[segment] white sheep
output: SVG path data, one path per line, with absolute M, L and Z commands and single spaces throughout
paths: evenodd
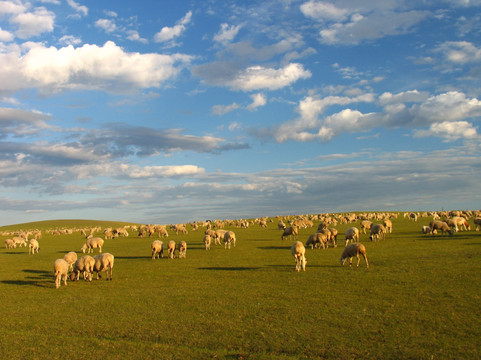
M 386 230 L 387 231 L 385 232 L 392 233 L 393 225 L 391 220 L 389 219 L 385 219 L 383 222 L 383 224 Z
M 168 256 L 170 259 L 174 259 L 175 257 L 175 253 L 176 245 L 175 241 L 171 240 L 168 244 Z
M 371 241 L 376 241 L 380 239 L 385 239 L 385 236 L 386 230 L 383 224 L 373 224 L 370 231 L 370 237 L 369 237 Z
M 87 253 L 93 253 L 94 250 L 92 249 L 98 248 L 100 254 L 102 251 L 102 246 L 104 245 L 104 241 L 103 239 L 99 237 L 95 237 L 87 240 L 82 247 L 81 250 L 84 254 L 87 249 Z
M 224 236 L 227 231 L 227 230 L 222 229 L 218 229 L 214 231 L 214 244 L 217 245 L 221 245 L 221 239 L 224 239 Z
M 231 242 L 235 248 L 236 246 L 236 237 L 234 232 L 232 231 L 227 231 L 224 235 L 224 242 L 225 248 L 231 249 Z
M 29 242 L 29 254 L 33 254 L 38 253 L 39 249 L 39 244 L 37 240 L 35 239 L 30 239 Z
M 421 230 L 423 234 L 429 234 L 431 232 L 431 228 L 428 226 L 422 226 Z M 435 229 L 436 233 L 438 232 Z
M 294 256 L 296 264 L 296 271 L 300 272 L 302 267 L 302 270 L 305 271 L 307 260 L 305 256 L 305 248 L 301 241 L 297 241 L 292 245 L 291 250 L 291 254 Z
M 100 277 L 99 272 L 105 271 L 106 273 L 106 280 L 112 280 L 112 272 L 114 264 L 114 257 L 112 254 L 108 253 L 104 253 L 97 255 L 94 258 L 94 262 L 95 260 L 93 271 L 97 272 L 97 281 Z M 110 276 L 109 278 L 109 274 L 110 272 Z
M 163 252 L 164 248 L 163 245 L 163 241 L 159 240 L 154 240 L 151 244 L 152 255 L 152 259 L 161 258 L 163 257 Z
M 16 248 L 16 244 L 14 240 L 10 239 L 6 239 L 5 242 L 5 248 Z
M 95 260 L 92 256 L 88 255 L 85 255 L 77 260 L 74 264 L 72 273 L 70 275 L 70 279 L 73 280 L 79 280 L 80 274 L 81 272 L 83 275 L 83 279 L 86 280 L 91 281 L 92 279 L 93 271 L 95 264 Z
M 345 233 L 345 245 L 347 246 L 349 242 L 349 241 L 354 242 L 359 242 L 359 229 L 355 227 L 351 227 L 347 229 Z
M 466 231 L 471 229 L 469 224 L 465 218 L 460 216 L 456 216 L 452 218 L 452 220 L 454 224 L 455 230 L 456 232 L 462 230 Z
M 57 289 L 61 286 L 62 279 L 65 286 L 67 285 L 67 280 L 69 265 L 64 259 L 56 259 L 54 263 L 54 267 L 55 285 Z
M 350 260 L 350 266 L 352 266 L 352 259 L 355 255 L 356 256 L 358 260 L 357 265 L 358 268 L 360 261 L 360 254 L 363 256 L 366 263 L 367 268 L 369 268 L 369 265 L 366 252 L 366 249 L 364 245 L 360 243 L 353 243 L 346 246 L 343 251 L 340 258 L 340 264 L 343 266 L 348 257 Z
M 306 242 L 305 246 L 311 246 L 311 249 L 318 248 L 322 247 L 324 249 L 326 248 L 327 240 L 328 242 L 326 234 L 318 232 L 317 233 L 311 234 Z
M 281 234 L 281 239 L 283 240 L 288 237 L 292 236 L 296 241 L 298 237 L 298 229 L 296 226 L 292 226 L 284 229 L 282 236 Z
M 20 248 L 23 244 L 23 246 L 27 247 L 27 240 L 26 238 L 17 236 L 18 237 L 13 237 L 12 239 L 16 245 L 18 245 Z
M 179 252 L 179 259 L 182 258 L 186 258 L 187 244 L 185 241 L 180 241 L 177 246 L 177 248 Z
M 433 237 L 436 230 L 440 230 L 442 235 L 444 235 L 445 232 L 450 234 L 448 235 L 452 236 L 453 235 L 453 231 L 446 222 L 437 220 L 430 222 L 431 235 L 433 235 Z
M 371 221 L 367 220 L 362 220 L 360 223 L 360 228 L 363 233 L 366 234 L 366 231 L 370 229 L 373 224 Z
M 211 239 L 210 235 L 205 234 L 203 240 L 204 246 L 206 250 L 210 250 L 211 243 Z
M 69 267 L 70 271 L 73 271 L 73 264 L 78 260 L 78 256 L 77 256 L 76 252 L 71 251 L 64 255 L 63 259 L 69 264 Z
M 338 230 L 335 228 L 328 228 L 328 229 L 331 233 L 331 241 L 333 245 L 334 248 L 338 247 L 337 246 L 337 242 Z

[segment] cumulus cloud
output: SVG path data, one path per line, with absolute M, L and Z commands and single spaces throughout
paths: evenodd
M 4 30 L 0 28 L 0 42 L 8 42 L 13 41 L 14 37 L 14 36 L 11 32 Z
M 433 136 L 442 138 L 448 141 L 452 141 L 460 139 L 473 139 L 478 137 L 477 129 L 470 123 L 466 121 L 456 121 L 450 122 L 445 120 L 444 122 L 432 124 L 428 130 L 414 130 L 414 137 L 424 137 Z
M 117 28 L 115 23 L 113 20 L 109 19 L 99 19 L 95 22 L 95 26 L 104 30 L 105 32 L 110 33 L 114 32 L 116 29 Z
M 78 13 L 84 16 L 87 16 L 88 14 L 88 9 L 86 6 L 82 5 L 81 5 L 73 0 L 67 0 L 68 5 Z
M 261 93 L 256 93 L 258 94 L 254 94 L 250 95 L 251 99 L 252 99 L 252 103 L 247 106 L 246 108 L 251 111 L 253 111 L 260 107 L 264 106 L 266 103 L 267 102 L 266 97 L 265 95 Z
M 23 54 L 18 50 L 0 54 L 0 60 L 3 65 L 0 69 L 0 92 L 18 91 L 23 88 L 34 87 L 43 92 L 56 92 L 65 90 L 80 89 L 100 90 L 112 92 L 127 92 L 150 87 L 158 87 L 168 80 L 176 76 L 191 60 L 191 56 L 180 54 L 164 55 L 153 53 L 146 54 L 126 52 L 114 43 L 110 41 L 101 46 L 87 44 L 77 48 L 70 46 L 61 48 L 47 47 L 38 44 Z
M 24 39 L 35 36 L 38 36 L 46 32 L 53 32 L 54 26 L 55 14 L 43 7 L 37 7 L 31 12 L 23 12 L 12 16 L 9 21 L 17 27 L 15 33 L 19 38 Z
M 233 40 L 241 28 L 241 25 L 230 25 L 226 23 L 222 23 L 219 32 L 214 35 L 214 41 L 225 45 Z
M 477 62 L 481 60 L 481 48 L 477 48 L 473 43 L 466 41 L 448 41 L 441 44 L 436 50 L 444 54 L 445 58 L 449 61 L 453 63 L 457 63 L 462 64 L 466 63 Z
M 349 10 L 342 8 L 336 7 L 336 5 L 331 3 L 320 1 L 310 0 L 300 6 L 301 12 L 307 17 L 317 20 L 338 20 L 336 21 L 344 20 L 350 12 Z
M 156 42 L 162 43 L 171 41 L 177 38 L 182 35 L 182 33 L 186 30 L 186 26 L 191 20 L 192 15 L 192 11 L 190 11 L 179 21 L 178 21 L 176 25 L 172 27 L 163 27 L 159 32 L 155 34 L 154 39 L 155 43 Z
M 240 106 L 235 102 L 229 105 L 214 105 L 211 110 L 211 113 L 215 115 L 223 115 L 234 110 L 238 109 Z
M 397 94 L 393 94 L 389 92 L 386 92 L 379 96 L 379 101 L 381 105 L 405 103 L 421 102 L 425 100 L 429 97 L 429 93 L 425 92 L 421 92 L 417 90 L 409 90 L 411 91 L 402 92 Z

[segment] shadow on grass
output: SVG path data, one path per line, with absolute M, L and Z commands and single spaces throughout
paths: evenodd
M 18 255 L 25 254 L 25 252 L 5 252 L 5 254 L 14 255 Z
M 151 254 L 150 256 L 115 256 L 114 254 L 116 260 L 117 259 L 125 259 L 129 260 L 134 259 L 152 259 L 152 258 Z
M 53 271 L 49 272 L 44 270 L 40 270 L 24 269 L 23 272 L 38 275 L 36 276 L 29 276 L 22 280 L 4 280 L 0 283 L 11 285 L 28 286 L 47 287 L 51 287 L 53 282 Z
M 261 268 L 259 267 L 202 267 L 197 269 L 202 270 L 208 270 L 227 271 L 247 271 L 258 270 Z
M 258 247 L 258 249 L 267 250 L 290 250 L 290 246 L 264 246 L 262 247 Z

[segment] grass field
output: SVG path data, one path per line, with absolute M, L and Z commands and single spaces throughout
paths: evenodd
M 230 250 L 214 245 L 209 253 L 202 247 L 203 229 L 186 235 L 170 234 L 169 240 L 188 242 L 187 259 L 151 259 L 150 244 L 153 239 L 131 236 L 105 241 L 104 252 L 115 254 L 114 281 L 68 282 L 68 286 L 55 289 L 52 262 L 72 250 L 79 252 L 84 240 L 78 232 L 71 235 L 53 236 L 45 233 L 40 241 L 40 254 L 28 255 L 28 248 L 4 249 L 4 236 L 0 238 L 0 295 L 2 310 L 0 333 L 0 353 L 4 359 L 339 359 L 481 359 L 481 232 L 458 232 L 452 237 L 422 235 L 419 229 L 431 220 L 423 217 L 415 224 L 401 218 L 393 221 L 394 230 L 384 241 L 370 242 L 367 235 L 361 234 L 361 240 L 366 246 L 371 267 L 367 269 L 363 260 L 359 268 L 340 267 L 338 260 L 343 247 L 307 251 L 307 272 L 297 273 L 290 250 L 293 240 L 282 241 L 276 219 L 267 230 L 253 224 L 249 229 L 231 228 L 237 234 L 237 247 Z M 18 225 L 0 230 L 47 229 L 101 224 L 105 228 L 113 223 L 65 220 Z M 300 230 L 299 240 L 304 241 L 318 226 Z M 341 235 L 350 224 L 337 226 Z

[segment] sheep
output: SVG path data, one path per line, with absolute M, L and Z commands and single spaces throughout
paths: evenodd
M 306 242 L 305 246 L 311 246 L 311 249 L 315 248 L 319 248 L 322 246 L 323 249 L 325 249 L 328 240 L 326 234 L 318 232 L 317 233 L 311 234 Z
M 179 252 L 179 259 L 182 258 L 186 258 L 187 243 L 184 241 L 180 241 L 177 246 L 177 248 Z
M 6 239 L 5 242 L 5 248 L 16 248 L 16 244 L 14 240 L 10 239 Z
M 205 249 L 210 251 L 211 239 L 210 235 L 204 235 L 203 241 Z
M 106 280 L 112 280 L 112 272 L 114 264 L 114 257 L 112 254 L 108 253 L 104 253 L 97 255 L 94 257 L 94 261 L 95 261 L 93 269 L 97 274 L 97 280 L 101 277 L 98 272 L 105 271 L 106 273 Z M 109 274 L 110 272 L 110 276 L 109 278 Z
M 168 244 L 168 256 L 170 259 L 174 259 L 175 257 L 175 253 L 176 245 L 175 241 L 171 240 Z
M 385 219 L 383 222 L 383 224 L 386 230 L 386 232 L 391 233 L 392 233 L 393 225 L 392 226 L 392 221 L 389 219 Z
M 431 232 L 431 228 L 428 226 L 422 226 L 421 230 L 423 234 L 427 234 Z M 437 233 L 436 229 L 435 231 L 434 229 L 435 233 Z
M 305 271 L 307 260 L 305 256 L 305 248 L 301 241 L 295 241 L 291 248 L 291 252 L 295 259 L 296 265 L 296 271 L 300 273 L 301 267 L 303 271 Z
M 333 245 L 334 248 L 338 247 L 337 246 L 337 242 L 338 230 L 334 228 L 328 228 L 328 229 L 331 233 L 331 241 Z
M 100 249 L 99 250 L 99 253 L 102 253 L 102 246 L 104 245 L 104 241 L 103 239 L 99 237 L 94 237 L 96 238 L 88 239 L 81 248 L 82 253 L 86 253 L 85 252 L 87 249 L 87 253 L 93 253 L 93 249 L 96 248 Z
M 160 257 L 161 259 L 163 256 L 163 249 L 164 251 L 163 242 L 160 240 L 154 240 L 151 244 L 152 255 L 152 259 L 155 260 L 155 259 Z
M 13 237 L 12 239 L 16 245 L 18 245 L 20 248 L 23 244 L 23 246 L 27 247 L 27 239 L 23 237 L 20 237 L 16 236 L 18 237 Z
M 217 245 L 221 245 L 221 243 L 220 239 L 223 239 L 225 234 L 227 231 L 228 230 L 220 229 L 216 229 L 214 233 L 214 243 Z
M 291 235 L 296 241 L 298 237 L 298 229 L 296 226 L 292 226 L 284 229 L 282 236 L 281 234 L 281 239 L 284 240 Z
M 231 242 L 235 248 L 236 246 L 236 237 L 234 232 L 232 231 L 227 231 L 224 235 L 224 247 L 230 249 L 231 247 Z
M 435 220 L 437 221 L 433 221 L 430 223 L 431 235 L 435 236 L 434 235 L 434 231 L 437 230 L 441 230 L 441 233 L 444 235 L 445 232 L 449 233 L 450 237 L 451 236 L 453 235 L 453 231 L 446 222 Z
M 455 230 L 456 232 L 460 230 L 461 229 L 465 230 L 463 231 L 471 230 L 469 223 L 468 223 L 464 217 L 458 216 L 456 216 L 452 218 L 452 220 L 454 224 Z
M 66 287 L 67 285 L 67 277 L 68 273 L 69 265 L 64 259 L 56 259 L 54 263 L 54 267 L 55 285 L 57 290 L 61 285 L 62 279 L 64 284 Z
M 359 229 L 358 229 L 355 227 L 351 227 L 347 229 L 345 233 L 345 245 L 347 246 L 349 242 L 349 241 L 354 242 L 359 242 Z
M 80 274 L 82 272 L 84 281 L 85 280 L 91 281 L 95 264 L 95 259 L 89 255 L 85 255 L 77 260 L 74 264 L 72 273 L 70 275 L 70 280 L 79 280 Z
M 39 244 L 37 240 L 35 239 L 30 239 L 29 242 L 29 254 L 35 254 L 35 252 L 38 253 L 39 249 Z
M 371 227 L 373 224 L 371 221 L 367 220 L 362 220 L 360 223 L 360 228 L 363 233 L 366 234 L 366 231 L 371 228 Z
M 69 264 L 69 267 L 70 271 L 73 271 L 73 264 L 77 261 L 78 257 L 76 253 L 76 252 L 71 251 L 64 255 L 63 259 Z
M 480 217 L 476 217 L 473 220 L 474 222 L 476 232 L 477 230 L 478 232 L 481 226 L 481 219 Z
M 373 241 L 380 239 L 385 239 L 385 236 L 386 230 L 383 224 L 373 224 L 371 228 L 370 235 L 370 240 Z
M 360 254 L 363 256 L 366 263 L 367 268 L 369 268 L 369 265 L 366 252 L 366 249 L 364 245 L 360 243 L 351 243 L 345 247 L 342 253 L 340 258 L 340 262 L 341 266 L 343 266 L 348 257 L 351 260 L 349 261 L 350 267 L 352 267 L 352 259 L 355 255 L 358 259 L 357 263 L 357 267 L 359 266 L 360 260 Z

